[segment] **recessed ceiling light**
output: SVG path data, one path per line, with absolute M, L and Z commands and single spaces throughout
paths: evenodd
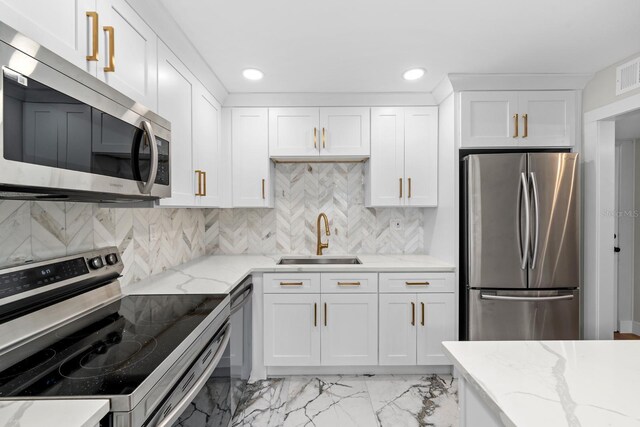
M 246 79 L 251 80 L 261 80 L 264 76 L 263 72 L 257 69 L 250 68 L 248 69 L 243 70 L 243 75 Z
M 413 68 L 415 69 L 410 69 L 404 72 L 402 77 L 406 80 L 416 80 L 422 77 L 425 73 L 425 69 L 423 68 Z

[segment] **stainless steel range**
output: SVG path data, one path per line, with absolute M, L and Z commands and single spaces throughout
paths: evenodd
M 59 399 L 98 398 L 110 400 L 111 411 L 100 425 L 120 427 L 188 425 L 227 426 L 231 420 L 231 388 L 230 367 L 220 361 L 229 353 L 230 325 L 230 296 L 223 295 L 122 295 L 118 279 L 124 267 L 115 247 L 51 260 L 0 270 L 0 334 L 3 338 L 0 349 L 0 399 Z M 216 413 L 208 413 L 206 425 L 194 418 L 196 397 L 205 387 Z

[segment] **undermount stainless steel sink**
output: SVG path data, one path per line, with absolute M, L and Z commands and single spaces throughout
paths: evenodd
M 280 265 L 311 265 L 342 264 L 363 264 L 357 257 L 284 257 L 279 260 L 277 264 Z

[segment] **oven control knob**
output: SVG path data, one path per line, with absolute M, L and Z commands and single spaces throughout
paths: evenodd
M 109 265 L 114 265 L 118 262 L 118 258 L 116 254 L 114 253 L 112 253 L 105 256 L 106 263 Z
M 101 257 L 96 257 L 89 260 L 89 264 L 90 268 L 94 269 L 98 269 L 103 267 L 104 265 Z

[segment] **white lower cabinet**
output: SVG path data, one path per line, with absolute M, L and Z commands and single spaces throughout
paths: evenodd
M 321 298 L 323 310 L 321 336 L 321 365 L 339 365 L 343 366 L 364 365 L 377 365 L 378 333 L 378 321 L 377 294 L 323 294 Z
M 380 340 L 379 355 L 380 365 L 445 365 L 450 364 L 443 352 L 441 341 L 455 340 L 455 298 L 453 293 L 430 293 L 416 294 L 404 293 L 402 294 L 380 294 Z
M 264 362 L 266 366 L 320 366 L 320 294 L 264 294 Z

